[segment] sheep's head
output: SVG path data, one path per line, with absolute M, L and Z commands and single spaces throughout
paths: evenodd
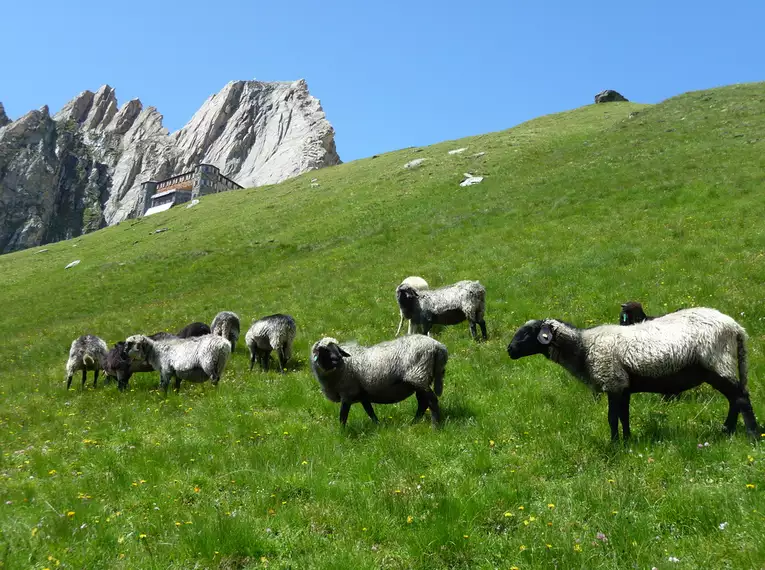
M 396 290 L 396 295 L 397 301 L 406 318 L 413 312 L 419 293 L 415 288 L 407 284 L 400 284 Z
M 325 337 L 313 345 L 311 355 L 313 365 L 322 370 L 327 371 L 332 371 L 339 367 L 343 362 L 343 358 L 352 356 L 340 347 L 336 339 L 329 337 Z
M 142 335 L 134 335 L 127 338 L 125 342 L 125 351 L 132 360 L 145 360 L 148 355 L 149 344 L 152 342 L 148 338 Z
M 626 326 L 645 321 L 647 317 L 640 302 L 630 301 L 621 305 L 620 324 Z
M 517 359 L 536 354 L 542 354 L 547 355 L 549 351 L 549 345 L 553 341 L 555 332 L 549 320 L 530 320 L 517 330 L 512 340 L 508 345 L 507 352 L 512 359 Z

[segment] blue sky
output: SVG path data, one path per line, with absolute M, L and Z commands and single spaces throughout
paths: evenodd
M 114 87 L 121 104 L 134 97 L 158 108 L 171 132 L 183 126 L 205 99 L 233 79 L 286 80 L 305 78 L 335 128 L 338 151 L 345 161 L 391 150 L 507 128 L 534 117 L 591 103 L 595 93 L 606 88 L 616 89 L 633 101 L 652 103 L 686 91 L 740 82 L 765 80 L 765 2 L 652 1 L 639 3 L 612 2 L 418 1 L 327 0 L 179 2 L 134 0 L 128 3 L 39 1 L 9 2 L 2 7 L 0 99 L 12 119 L 47 103 L 54 112 L 78 93 L 107 83 Z

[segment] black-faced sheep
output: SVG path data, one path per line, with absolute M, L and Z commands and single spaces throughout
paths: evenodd
M 250 369 L 251 371 L 257 358 L 263 371 L 268 371 L 271 352 L 276 349 L 281 371 L 284 374 L 284 369 L 292 354 L 292 346 L 296 333 L 296 325 L 294 319 L 290 315 L 276 314 L 261 318 L 252 324 L 245 337 L 246 344 L 250 352 Z
M 627 326 L 634 324 L 643 322 L 648 320 L 652 320 L 656 317 L 646 315 L 640 302 L 630 301 L 621 305 L 620 321 L 620 325 Z
M 396 295 L 399 306 L 404 318 L 409 318 L 412 324 L 421 327 L 422 334 L 429 334 L 433 325 L 453 325 L 468 320 L 472 338 L 477 340 L 476 331 L 476 324 L 480 325 L 483 339 L 487 339 L 486 325 L 484 319 L 486 290 L 478 281 L 461 281 L 451 285 L 436 289 L 419 291 L 409 285 L 398 285 Z
M 179 331 L 176 336 L 180 338 L 188 338 L 201 336 L 211 334 L 211 329 L 207 324 L 200 322 L 193 322 L 188 325 Z
M 408 285 L 414 288 L 415 290 L 420 291 L 429 289 L 429 285 L 423 278 L 416 276 L 409 276 L 402 281 L 400 285 Z M 399 336 L 404 320 L 405 320 L 403 311 L 399 306 L 400 314 L 400 321 L 396 332 L 396 336 Z M 417 327 L 412 325 L 411 321 L 408 321 L 408 329 L 407 334 L 412 334 L 417 331 Z
M 221 336 L 229 340 L 232 352 L 234 352 L 240 335 L 240 320 L 237 314 L 229 311 L 222 311 L 216 315 L 210 327 L 211 334 Z
M 435 427 L 441 419 L 438 398 L 442 393 L 445 368 L 448 358 L 448 352 L 444 344 L 422 335 L 409 335 L 368 347 L 339 344 L 336 339 L 325 337 L 313 345 L 311 352 L 311 366 L 325 396 L 331 401 L 341 403 L 340 422 L 345 426 L 351 405 L 359 401 L 373 422 L 379 422 L 371 404 L 376 403 L 385 404 L 400 402 L 415 393 L 419 405 L 413 421 L 420 419 L 427 409 L 431 408 L 432 422 Z
M 106 358 L 107 350 L 107 344 L 100 338 L 93 335 L 83 335 L 74 340 L 71 344 L 68 359 L 66 365 L 67 390 L 70 388 L 72 380 L 73 374 L 78 371 L 82 370 L 82 387 L 84 388 L 86 381 L 86 375 L 87 371 L 94 371 L 94 381 L 93 386 L 96 387 L 99 374 L 99 370 L 103 369 Z
M 231 345 L 227 339 L 214 335 L 208 335 L 183 339 L 154 340 L 142 335 L 134 335 L 125 340 L 125 349 L 132 359 L 147 362 L 156 370 L 160 372 L 160 385 L 166 394 L 171 379 L 175 377 L 175 389 L 179 390 L 182 379 L 200 383 L 210 378 L 215 386 L 218 383 L 231 353 Z
M 630 326 L 603 325 L 584 330 L 554 319 L 530 320 L 517 331 L 507 349 L 511 358 L 516 359 L 536 354 L 541 354 L 562 366 L 597 392 L 605 392 L 608 396 L 608 417 L 612 440 L 618 440 L 618 422 L 622 423 L 624 438 L 630 437 L 629 406 L 631 393 L 644 392 L 665 394 L 683 391 L 707 382 L 729 400 L 729 412 L 724 424 L 728 433 L 735 430 L 739 411 L 743 416 L 747 432 L 754 437 L 758 429 L 747 387 L 747 371 L 746 332 L 734 319 L 711 308 L 695 308 L 677 311 L 655 319 Z
M 104 367 L 104 371 L 107 377 L 116 378 L 119 391 L 123 391 L 128 387 L 128 383 L 133 373 L 140 373 L 151 372 L 155 369 L 148 362 L 133 360 L 127 353 L 124 340 L 116 343 L 109 351 L 106 356 Z M 179 338 L 175 335 L 165 332 L 157 332 L 147 337 L 153 340 L 169 340 Z

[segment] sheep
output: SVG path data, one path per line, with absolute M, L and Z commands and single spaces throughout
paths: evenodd
M 271 350 L 277 350 L 281 373 L 284 373 L 284 369 L 292 354 L 292 346 L 296 333 L 296 325 L 292 316 L 283 314 L 273 314 L 253 322 L 245 337 L 246 344 L 250 352 L 250 370 L 253 369 L 256 357 L 263 371 L 268 371 L 269 366 Z
M 155 369 L 146 361 L 134 361 L 127 353 L 125 347 L 125 341 L 120 341 L 115 344 L 106 356 L 104 367 L 103 366 L 107 378 L 116 378 L 119 390 L 123 391 L 127 388 L 129 380 L 134 372 L 150 372 Z M 178 338 L 178 336 L 165 332 L 157 332 L 147 337 L 153 340 L 170 340 Z
M 509 356 L 514 360 L 539 353 L 559 364 L 594 390 L 608 394 L 608 418 L 612 440 L 618 440 L 618 424 L 621 420 L 625 440 L 630 437 L 629 418 L 630 397 L 632 393 L 643 392 L 666 394 L 684 391 L 706 382 L 725 396 L 729 402 L 729 412 L 724 424 L 726 432 L 735 432 L 739 411 L 743 416 L 747 432 L 754 437 L 758 429 L 747 387 L 747 369 L 746 332 L 734 319 L 711 308 L 693 308 L 676 311 L 653 320 L 629 326 L 603 325 L 583 330 L 555 319 L 529 320 L 515 334 L 507 349 Z
M 429 285 L 423 278 L 415 276 L 410 276 L 405 278 L 400 285 L 409 285 L 419 291 L 429 289 Z M 400 321 L 396 333 L 397 337 L 400 333 L 404 319 L 404 315 L 403 311 L 399 306 L 400 312 Z M 411 321 L 409 321 L 407 334 L 413 334 L 418 327 L 412 325 Z
M 211 334 L 211 329 L 207 324 L 200 322 L 193 322 L 188 325 L 180 330 L 176 335 L 177 337 L 181 338 L 185 338 L 196 337 Z
M 433 324 L 452 325 L 468 320 L 472 338 L 478 340 L 476 334 L 476 324 L 480 325 L 483 339 L 487 339 L 486 325 L 484 319 L 486 290 L 478 281 L 460 281 L 452 285 L 436 289 L 419 291 L 410 285 L 404 284 L 398 286 L 396 290 L 396 296 L 402 315 L 410 320 L 412 325 L 422 326 L 422 334 L 430 335 Z
M 82 388 L 85 387 L 87 370 L 94 371 L 94 381 L 93 386 L 96 387 L 99 374 L 99 370 L 103 369 L 107 351 L 107 345 L 103 339 L 93 335 L 83 335 L 74 340 L 71 344 L 68 359 L 66 365 L 67 390 L 69 390 L 71 385 L 73 374 L 81 369 L 82 373 Z
M 433 427 L 440 423 L 440 411 L 438 399 L 443 389 L 443 381 L 448 355 L 447 349 L 442 343 L 421 334 L 401 337 L 368 347 L 351 345 L 341 345 L 334 338 L 324 337 L 313 345 L 311 352 L 312 371 L 327 399 L 333 402 L 341 402 L 339 422 L 345 427 L 351 405 L 359 401 L 373 422 L 379 423 L 371 403 L 389 404 L 402 401 L 414 393 L 419 404 L 413 421 L 419 420 L 430 407 Z
M 235 351 L 240 333 L 240 320 L 237 314 L 229 311 L 222 311 L 216 315 L 210 327 L 211 334 L 221 336 L 228 339 L 231 344 L 231 351 Z
M 621 305 L 620 322 L 621 325 L 626 326 L 655 319 L 656 317 L 646 315 L 640 302 L 629 301 Z
M 212 380 L 213 385 L 217 385 L 224 370 L 231 352 L 231 345 L 229 341 L 216 335 L 208 335 L 183 339 L 154 340 L 142 335 L 134 335 L 125 340 L 125 350 L 132 359 L 148 362 L 154 370 L 160 371 L 160 385 L 166 395 L 171 378 L 175 377 L 175 391 L 179 390 L 182 378 L 193 382 L 202 382 L 208 379 Z

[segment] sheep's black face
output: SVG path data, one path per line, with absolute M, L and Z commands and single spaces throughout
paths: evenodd
M 536 320 L 528 322 L 517 331 L 507 348 L 507 352 L 512 359 L 517 359 L 536 354 L 542 354 L 547 355 L 549 345 L 553 338 L 553 333 L 550 327 L 543 321 Z
M 329 345 L 319 347 L 313 351 L 313 361 L 318 367 L 326 371 L 330 371 L 335 369 L 341 365 L 343 361 L 343 357 L 350 357 L 350 355 L 334 343 L 327 344 Z
M 414 310 L 415 303 L 418 296 L 417 292 L 413 287 L 406 285 L 397 286 L 396 295 L 397 301 L 400 307 L 404 312 L 405 314 L 410 313 Z
M 620 316 L 620 325 L 626 326 L 645 321 L 647 317 L 643 310 L 642 305 L 638 302 L 631 301 L 621 305 L 622 309 Z

